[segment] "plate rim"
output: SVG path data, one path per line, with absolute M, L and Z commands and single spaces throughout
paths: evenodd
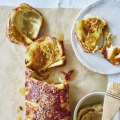
M 108 75 L 119 73 L 120 73 L 120 71 L 116 71 L 118 70 L 111 72 L 108 71 L 104 72 L 100 71 L 96 69 L 95 69 L 88 64 L 84 64 L 86 63 L 81 59 L 83 58 L 79 57 L 77 50 L 76 50 L 74 41 L 76 40 L 74 28 L 75 23 L 81 16 L 82 18 L 82 14 L 83 15 L 91 8 L 95 6 L 104 1 L 105 0 L 97 0 L 97 1 L 89 5 L 81 10 L 78 14 L 74 20 L 73 25 L 72 23 L 71 34 L 71 42 L 73 50 L 77 58 L 81 64 L 90 70 L 97 73 Z

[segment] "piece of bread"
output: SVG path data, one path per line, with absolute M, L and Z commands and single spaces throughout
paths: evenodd
M 101 120 L 102 119 L 103 105 L 101 104 L 95 104 L 97 105 L 92 105 L 86 106 L 81 109 L 78 111 L 77 120 Z
M 104 39 L 105 38 L 105 43 L 104 41 L 103 46 L 106 46 L 108 43 L 108 41 L 110 45 L 112 43 L 108 40 L 110 39 L 107 40 L 106 38 L 110 38 L 108 37 L 107 36 L 109 32 L 108 28 L 108 24 L 107 21 L 100 17 L 88 16 L 86 18 L 76 22 L 75 25 L 75 34 L 77 39 L 80 43 L 84 51 L 91 53 L 95 53 L 98 50 L 102 48 L 99 48 L 100 40 L 100 39 L 103 34 L 103 32 L 105 32 L 104 35 L 105 35 Z M 105 27 L 105 31 L 104 29 Z
M 66 83 L 54 84 L 48 84 L 48 83 L 44 81 L 40 81 L 32 78 L 26 73 L 26 79 L 25 88 L 26 92 L 25 99 L 26 109 L 25 120 L 59 120 L 70 120 L 70 116 L 69 99 L 69 86 L 66 80 Z
M 25 54 L 25 63 L 27 68 L 33 70 L 31 71 L 35 71 L 37 74 L 41 74 L 39 73 L 43 72 L 48 69 L 59 66 L 63 66 L 65 63 L 65 58 L 63 45 L 63 41 L 60 41 L 53 37 L 47 36 L 48 37 L 43 37 L 40 39 L 34 42 L 30 45 L 27 48 Z
M 38 35 L 43 22 L 43 18 L 40 12 L 28 5 L 24 3 L 23 3 L 13 10 L 9 18 L 9 20 L 7 26 L 7 35 L 10 41 L 14 43 L 21 44 L 25 46 L 26 46 L 32 43 L 34 39 L 36 39 Z
M 112 45 L 109 47 L 105 47 L 107 48 L 103 49 L 102 54 L 103 54 L 105 59 L 106 59 L 111 63 L 114 65 L 116 65 L 120 64 L 120 46 L 112 46 Z

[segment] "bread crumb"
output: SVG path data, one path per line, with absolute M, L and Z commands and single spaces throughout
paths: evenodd
M 23 120 L 21 119 L 23 118 L 20 117 L 16 118 L 16 120 Z
M 19 106 L 16 111 L 17 113 L 21 113 L 20 112 Z
M 19 112 L 23 110 L 22 106 L 19 106 L 16 111 L 17 113 L 21 113 Z
M 22 106 L 19 106 L 19 109 L 22 110 L 23 110 Z
M 64 35 L 61 33 L 57 33 L 57 39 L 62 40 L 63 42 L 64 38 Z
M 19 88 L 18 93 L 23 96 L 25 96 L 25 88 L 23 87 L 24 88 Z

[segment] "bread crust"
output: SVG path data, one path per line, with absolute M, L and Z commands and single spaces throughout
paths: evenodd
M 20 33 L 12 22 L 11 19 L 15 17 L 15 15 L 19 14 L 20 11 L 24 11 L 24 9 L 28 9 L 37 13 L 41 18 L 41 22 L 40 20 L 41 23 L 39 27 L 39 30 L 35 33 L 37 33 L 35 40 L 36 39 L 40 31 L 41 27 L 43 23 L 43 17 L 41 13 L 39 11 L 32 7 L 27 4 L 24 3 L 20 5 L 16 8 L 14 9 L 13 10 L 8 19 L 7 26 L 7 36 L 10 42 L 17 44 L 21 44 L 25 46 L 27 46 L 32 43 L 34 39 L 31 39 L 26 36 L 25 35 Z M 11 30 L 14 30 L 12 34 L 11 31 Z
M 26 79 L 25 88 L 26 92 L 25 99 L 26 109 L 26 113 L 25 120 L 31 119 L 32 120 L 34 119 L 39 120 L 70 120 L 70 116 L 69 101 L 69 85 L 67 83 L 59 84 L 63 86 L 61 88 L 55 86 L 57 85 L 51 84 L 46 83 L 48 82 L 36 80 L 30 77 L 29 76 L 26 71 Z
M 111 46 L 110 48 L 107 47 L 102 50 L 102 53 L 105 59 L 109 61 L 111 64 L 115 65 L 119 65 L 120 63 L 120 56 L 116 58 L 117 55 L 120 55 L 120 47 L 115 46 Z M 112 47 L 114 48 L 110 50 L 110 51 L 108 50 Z M 110 53 L 111 51 L 111 55 Z
M 108 42 L 107 44 L 108 41 L 110 45 L 111 44 L 108 39 L 107 41 L 106 38 L 109 32 L 108 28 L 108 24 L 107 21 L 102 18 L 98 17 L 89 17 L 89 18 L 81 20 L 75 23 L 75 35 L 78 42 L 80 42 L 81 46 L 85 52 L 91 53 L 95 53 L 96 51 L 100 50 L 99 46 L 100 40 L 100 36 L 101 38 L 102 34 L 105 36 L 104 39 L 105 42 L 104 42 L 102 47 L 101 50 L 105 45 L 106 44 L 107 46 Z M 104 29 L 105 27 L 105 31 Z M 90 47 L 91 45 L 91 49 Z
M 80 43 L 81 45 L 83 50 L 88 53 L 94 53 L 98 51 L 98 49 L 94 50 L 95 51 L 90 51 L 86 45 L 83 45 L 82 41 L 81 41 L 77 35 L 77 33 L 75 31 L 76 38 Z
M 33 71 L 34 71 L 39 74 L 40 73 L 43 71 L 50 69 L 55 67 L 64 66 L 66 62 L 64 48 L 63 41 L 60 41 L 55 38 L 56 37 L 46 36 L 48 37 L 43 37 L 39 39 L 34 42 L 29 46 L 28 46 L 26 50 L 25 55 L 26 56 L 28 56 L 29 52 L 30 54 L 31 48 L 33 45 L 36 46 L 37 46 L 38 43 L 38 46 L 41 46 L 40 44 L 42 44 L 42 41 L 43 43 L 46 39 L 50 39 L 50 40 L 54 39 L 55 40 L 57 45 L 56 45 L 53 47 L 59 46 L 60 47 L 59 50 L 60 52 L 60 59 L 59 58 L 58 61 L 60 60 L 62 61 L 61 62 L 61 63 L 56 64 L 52 66 L 53 65 L 48 65 L 47 68 L 46 66 L 44 70 L 41 69 L 39 65 L 39 68 L 42 70 L 37 71 L 37 68 L 36 71 L 34 68 L 33 70 L 32 64 L 33 64 L 35 63 L 31 63 L 31 65 L 28 64 L 32 61 L 27 59 L 29 58 L 27 57 L 26 57 L 25 61 L 26 67 L 32 70 Z M 40 50 L 41 52 L 38 53 L 41 54 L 40 56 L 39 54 L 39 58 L 42 59 L 45 59 L 43 61 L 43 65 L 44 67 L 46 63 L 50 61 L 47 61 L 46 56 L 43 56 L 42 53 L 42 51 L 41 47 L 39 48 L 39 52 Z M 37 51 L 37 47 L 33 50 L 32 54 L 35 54 L 36 50 Z M 54 61 L 52 64 L 56 63 L 57 61 L 55 61 L 54 60 L 54 55 L 53 57 L 53 61 Z M 51 49 L 55 52 L 53 53 L 56 53 L 55 49 Z M 46 43 L 44 47 L 46 46 L 49 47 Z M 56 55 L 56 60 L 57 58 L 58 57 L 59 57 L 58 55 L 57 57 Z M 45 51 L 46 55 L 47 55 L 47 54 Z M 32 58 L 35 59 L 35 58 L 36 57 Z M 36 67 L 38 67 L 37 65 Z M 36 54 L 37 55 L 37 53 Z M 40 57 L 41 56 L 41 58 Z

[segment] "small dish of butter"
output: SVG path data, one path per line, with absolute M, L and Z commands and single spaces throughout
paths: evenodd
M 102 120 L 103 104 L 104 98 L 104 94 L 105 96 L 104 92 L 94 92 L 92 93 L 91 93 L 85 96 L 80 100 L 76 106 L 74 113 L 74 120 Z

